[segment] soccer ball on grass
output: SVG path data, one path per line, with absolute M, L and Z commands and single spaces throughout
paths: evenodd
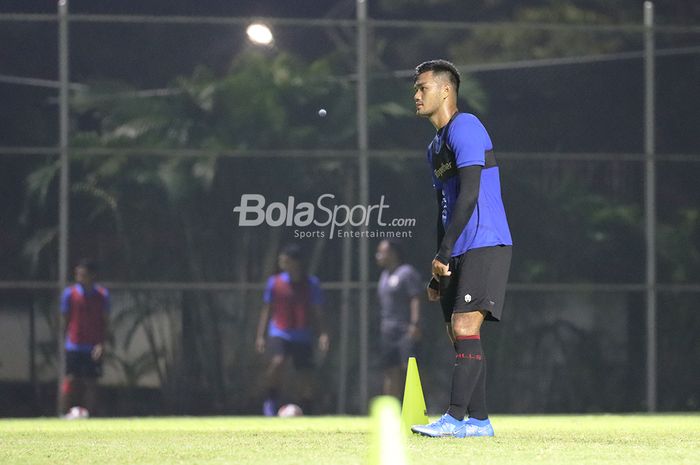
M 278 417 L 295 417 L 303 415 L 303 411 L 298 405 L 289 403 L 291 404 L 286 404 L 280 407 L 278 411 Z
M 86 408 L 79 406 L 73 406 L 64 417 L 66 419 L 85 419 L 89 418 L 89 412 Z

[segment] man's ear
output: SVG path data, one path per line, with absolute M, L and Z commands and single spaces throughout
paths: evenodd
M 448 98 L 451 92 L 451 88 L 449 84 L 445 83 L 442 86 L 442 93 L 443 99 L 444 99 Z

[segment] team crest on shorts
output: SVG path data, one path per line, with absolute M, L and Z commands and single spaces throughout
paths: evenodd
M 471 302 L 472 298 L 470 294 L 466 294 L 464 298 L 465 302 L 467 303 Z

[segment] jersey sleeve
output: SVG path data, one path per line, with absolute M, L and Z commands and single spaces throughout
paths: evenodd
M 61 299 L 60 305 L 60 309 L 62 314 L 67 314 L 70 310 L 70 299 L 72 292 L 71 287 L 64 289 Z
M 318 278 L 312 275 L 309 280 L 310 284 L 311 296 L 310 295 L 311 304 L 316 305 L 323 305 L 324 302 L 322 288 L 321 290 L 320 282 Z
M 406 274 L 406 279 L 405 286 L 407 294 L 412 298 L 421 295 L 424 291 L 424 286 L 421 280 L 419 273 L 414 269 L 416 268 L 411 267 Z
M 269 304 L 272 302 L 273 294 L 273 290 L 275 278 L 275 276 L 270 276 L 267 281 L 265 291 L 264 289 L 263 297 L 263 301 L 265 304 Z
M 484 167 L 485 163 L 485 152 L 492 149 L 490 139 L 484 127 L 481 123 L 475 116 L 468 114 L 460 114 L 451 124 L 447 138 L 449 146 L 455 154 L 457 167 L 458 168 L 477 165 Z
M 97 287 L 99 293 L 103 296 L 104 300 L 105 307 L 104 308 L 105 312 L 108 313 L 111 311 L 111 297 L 110 293 L 108 289 L 102 286 Z

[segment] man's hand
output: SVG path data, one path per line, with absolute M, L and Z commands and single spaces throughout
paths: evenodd
M 443 263 L 436 259 L 433 259 L 431 266 L 432 270 L 432 277 L 428 287 L 428 297 L 429 301 L 435 301 L 440 299 L 440 292 L 443 287 L 443 281 L 452 274 L 449 269 L 449 265 Z
M 427 289 L 428 300 L 432 302 L 432 301 L 436 301 L 440 299 L 440 287 L 439 280 L 433 276 L 428 284 Z
M 256 349 L 257 352 L 262 354 L 265 352 L 266 344 L 265 337 L 263 336 L 260 336 L 256 337 L 255 345 Z
M 104 349 L 103 344 L 96 344 L 92 349 L 91 353 L 91 357 L 93 361 L 97 362 L 100 361 L 104 353 Z
M 328 334 L 324 332 L 319 335 L 318 342 L 318 349 L 323 353 L 324 353 L 328 352 L 329 348 L 329 339 Z
M 436 259 L 433 259 L 432 264 L 432 275 L 439 279 L 440 276 L 449 276 L 452 274 L 449 270 L 449 265 L 443 263 Z

